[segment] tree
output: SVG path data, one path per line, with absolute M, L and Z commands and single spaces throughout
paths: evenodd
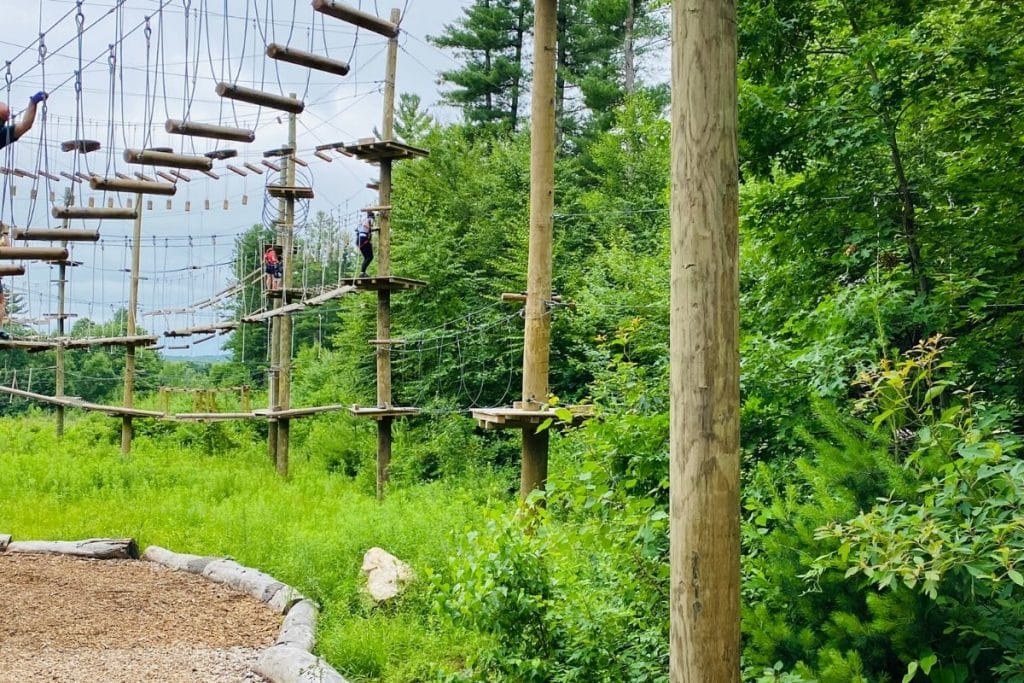
M 464 10 L 464 16 L 453 25 L 446 25 L 444 34 L 429 39 L 439 47 L 452 49 L 466 62 L 462 68 L 441 72 L 441 83 L 455 86 L 442 97 L 446 102 L 461 107 L 467 122 L 515 131 L 518 125 L 521 94 L 527 77 L 523 62 L 525 37 L 531 22 L 531 3 L 527 0 L 475 0 L 474 4 Z
M 436 120 L 427 112 L 420 108 L 421 102 L 420 96 L 414 93 L 401 93 L 394 126 L 398 136 L 408 143 L 415 144 L 423 140 L 426 136 L 437 124 Z

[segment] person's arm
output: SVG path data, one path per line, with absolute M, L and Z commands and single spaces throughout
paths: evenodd
M 43 91 L 39 91 L 30 98 L 30 102 L 24 116 L 16 124 L 14 128 L 14 139 L 17 140 L 30 130 L 35 120 L 38 103 L 47 100 L 48 94 Z

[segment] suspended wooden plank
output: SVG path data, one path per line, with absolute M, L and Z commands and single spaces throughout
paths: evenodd
M 379 290 L 406 290 L 426 286 L 427 282 L 409 278 L 390 276 L 370 276 L 361 278 L 343 278 L 342 282 L 362 290 L 378 291 Z
M 289 418 L 301 417 L 329 412 L 335 412 L 343 410 L 348 406 L 337 404 L 333 405 L 303 408 L 298 408 L 276 411 L 255 411 L 255 414 L 262 417 L 282 419 L 280 418 Z
M 329 163 L 333 162 L 333 158 L 324 152 L 322 151 L 315 151 L 313 155 Z
M 410 407 L 388 406 L 366 406 L 352 405 L 349 409 L 350 414 L 356 417 L 361 417 L 379 420 L 386 418 L 392 418 L 414 416 L 421 412 L 420 408 Z
M 255 141 L 255 132 L 252 130 L 191 122 L 174 119 L 168 119 L 165 125 L 165 130 L 169 133 L 190 136 L 251 143 Z
M 266 186 L 267 194 L 275 198 L 298 199 L 313 199 L 314 195 L 313 188 L 300 186 L 287 186 L 271 184 Z
M 19 266 L 4 264 L 0 266 L 0 277 L 11 276 L 22 276 L 25 274 L 26 270 L 24 266 Z
M 264 166 L 276 172 L 281 172 L 281 167 L 277 164 L 266 159 L 263 159 L 261 162 Z
M 54 218 L 63 219 L 135 219 L 136 215 L 136 210 L 132 208 L 78 207 L 74 206 L 68 207 L 53 207 L 51 213 Z
M 350 293 L 356 292 L 357 288 L 351 285 L 345 285 L 340 287 L 330 290 L 303 301 L 307 306 L 316 306 Z
M 204 153 L 205 156 L 213 160 L 224 160 L 236 157 L 238 156 L 238 151 L 234 149 L 217 149 L 219 150 L 214 150 Z
M 245 177 L 249 174 L 242 169 L 235 166 L 231 164 L 227 164 L 226 167 L 228 170 L 240 176 Z
M 215 180 L 218 180 L 220 176 L 213 172 L 208 170 L 201 170 L 202 173 L 211 178 Z
M 304 109 L 304 103 L 300 100 L 222 82 L 216 86 L 216 91 L 219 96 L 297 114 L 301 113 Z
M 15 168 L 14 171 L 16 175 L 20 177 L 24 177 L 34 179 L 36 179 L 36 174 L 19 168 Z
M 44 170 L 37 170 L 38 175 L 44 178 L 48 179 L 52 181 L 58 182 L 60 181 L 60 177 L 52 174 Z
M 30 241 L 90 241 L 94 242 L 100 239 L 99 231 L 93 230 L 63 229 L 17 228 L 14 233 L 15 239 Z
M 263 417 L 251 412 L 227 412 L 223 413 L 183 413 L 167 415 L 166 419 L 183 422 L 211 422 L 240 420 L 257 419 Z
M 333 150 L 342 156 L 350 157 L 351 155 L 343 149 L 347 143 L 341 142 L 322 144 L 315 147 L 315 150 L 322 152 L 329 150 Z
M 60 176 L 65 178 L 69 180 L 74 183 L 82 183 L 81 179 L 78 178 L 71 174 L 67 172 L 61 171 Z
M 185 168 L 197 170 L 208 170 L 212 168 L 212 160 L 203 156 L 189 156 L 158 151 L 130 149 L 126 149 L 123 156 L 125 161 L 129 163 L 178 168 Z
M 83 338 L 69 338 L 61 341 L 61 345 L 68 349 L 77 348 L 88 348 L 98 346 L 147 346 L 155 344 L 159 338 L 154 335 L 134 335 L 136 336 L 113 337 Z
M 249 170 L 256 174 L 261 175 L 264 173 L 264 169 L 256 165 L 249 162 L 244 162 L 244 167 Z
M 176 178 L 181 180 L 185 182 L 191 182 L 191 178 L 179 170 L 175 169 L 171 169 L 171 174 Z
M 147 182 L 157 182 L 152 178 L 143 173 L 137 172 L 136 171 L 135 175 L 137 179 Z
M 83 139 L 65 141 L 61 143 L 61 150 L 65 152 L 71 152 L 76 151 L 85 154 L 101 149 L 101 144 L 99 141 Z
M 342 3 L 331 0 L 314 0 L 313 5 L 314 10 L 360 27 L 388 38 L 398 37 L 399 29 L 398 25 L 376 16 Z
M 0 247 L 0 260 L 55 260 L 66 259 L 68 256 L 68 249 L 53 247 Z
M 175 175 L 162 171 L 157 171 L 156 173 L 157 177 L 161 178 L 169 183 L 176 183 L 177 179 Z
M 479 427 L 490 430 L 508 428 L 534 428 L 550 418 L 555 426 L 562 427 L 576 426 L 593 417 L 593 405 L 561 406 L 569 411 L 572 419 L 568 422 L 561 420 L 553 408 L 534 410 L 514 407 L 510 408 L 488 408 L 471 410 L 472 415 L 477 421 Z
M 129 192 L 136 194 L 167 195 L 176 195 L 177 187 L 174 183 L 151 182 L 127 179 L 93 177 L 90 183 L 91 188 L 98 191 Z
M 341 76 L 345 76 L 349 73 L 350 67 L 346 62 L 331 59 L 323 56 L 275 43 L 271 43 L 266 49 L 267 56 L 273 59 L 291 63 L 308 68 L 335 74 Z

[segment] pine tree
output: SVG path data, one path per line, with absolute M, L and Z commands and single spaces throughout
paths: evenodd
M 443 95 L 445 102 L 462 108 L 466 121 L 475 124 L 494 125 L 514 131 L 518 125 L 521 94 L 527 71 L 523 64 L 524 40 L 532 19 L 532 8 L 529 0 L 475 0 L 473 5 L 463 11 L 465 16 L 452 25 L 446 25 L 444 34 L 429 39 L 439 47 L 452 49 L 466 62 L 462 68 L 441 72 L 441 82 L 455 87 Z

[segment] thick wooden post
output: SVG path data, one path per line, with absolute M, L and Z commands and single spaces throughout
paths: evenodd
M 398 34 L 388 40 L 382 131 L 383 140 L 391 140 L 394 135 L 395 83 L 397 67 Z M 392 451 L 392 418 L 385 417 L 377 420 L 377 498 L 383 498 L 385 486 L 388 480 Z M 392 373 L 390 344 L 380 344 L 376 348 L 377 390 L 377 406 L 390 406 L 392 402 Z M 379 212 L 377 224 L 378 234 L 377 274 L 382 277 L 390 276 L 390 209 Z M 377 294 L 377 339 L 390 339 L 390 290 L 382 287 Z M 391 206 L 392 178 L 392 159 L 383 159 L 380 163 L 380 174 L 378 206 Z M 397 25 L 401 19 L 400 10 L 393 8 L 390 15 L 391 23 Z
M 292 361 L 292 317 L 290 313 L 279 317 L 279 349 L 278 364 L 280 371 L 278 379 L 276 411 L 286 410 L 290 408 L 290 396 Z M 279 231 L 283 252 L 282 304 L 288 304 L 288 295 L 294 280 L 294 234 L 295 194 L 289 194 L 285 199 L 284 221 Z M 279 418 L 277 424 L 276 470 L 280 476 L 287 477 L 289 470 L 290 420 L 286 418 Z M 292 112 L 289 116 L 289 144 L 292 150 L 286 160 L 286 186 L 294 188 L 296 180 L 295 150 L 297 143 L 297 114 Z M 292 93 L 289 97 L 296 99 L 296 94 Z
M 522 404 L 524 408 L 538 408 L 546 403 L 549 391 L 550 313 L 548 306 L 552 288 L 552 246 L 554 195 L 555 129 L 554 91 L 555 87 L 555 54 L 557 39 L 556 0 L 537 0 L 535 9 L 534 68 L 531 114 L 531 163 L 530 228 L 524 342 Z M 548 453 L 548 433 L 538 434 L 526 426 L 523 431 L 521 482 L 521 497 L 525 499 L 532 491 L 543 488 L 546 482 Z
M 673 683 L 738 682 L 740 678 L 739 407 L 738 221 L 736 0 L 674 0 L 672 63 L 671 335 L 670 479 L 671 489 L 671 615 L 670 678 Z
M 135 202 L 135 217 L 133 233 L 131 274 L 126 326 L 126 336 L 135 336 L 138 305 L 138 294 L 140 275 L 141 233 L 143 210 L 143 195 L 138 193 Z M 134 390 L 136 351 L 135 345 L 128 345 L 125 350 L 124 387 L 123 406 L 131 409 L 134 404 Z M 133 437 L 132 417 L 125 414 L 122 418 L 122 433 L 121 451 L 124 456 L 130 455 Z

